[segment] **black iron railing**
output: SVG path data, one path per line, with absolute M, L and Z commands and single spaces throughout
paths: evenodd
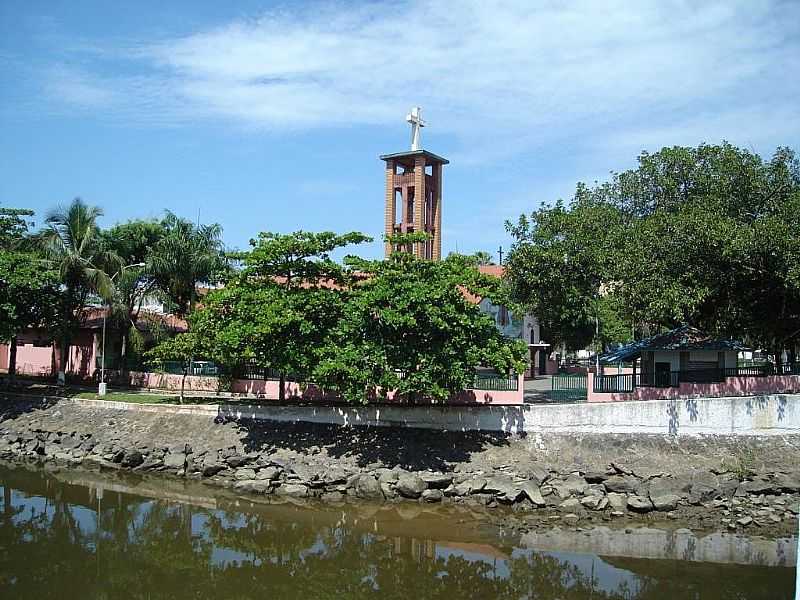
M 595 376 L 592 391 L 600 393 L 619 393 L 630 392 L 637 387 L 645 387 L 664 388 L 677 387 L 682 383 L 720 383 L 731 377 L 763 377 L 776 374 L 783 375 L 800 375 L 800 363 L 784 364 L 776 367 L 769 363 L 765 364 L 724 368 L 697 369 L 678 371 L 664 371 L 629 374 L 603 374 Z
M 487 372 L 477 372 L 474 378 L 473 389 L 493 391 L 517 391 L 519 388 L 519 380 L 517 375 L 513 373 L 509 375 Z

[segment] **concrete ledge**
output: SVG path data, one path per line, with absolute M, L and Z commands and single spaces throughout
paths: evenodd
M 291 406 L 216 404 L 191 405 L 147 404 L 77 399 L 61 400 L 99 408 L 166 414 L 194 415 L 210 418 L 226 418 L 335 424 L 346 426 L 411 427 L 428 429 L 500 431 L 510 433 L 563 433 L 654 434 L 680 436 L 705 435 L 777 435 L 800 434 L 800 394 L 721 398 L 703 398 L 586 404 L 505 406 L 427 406 L 405 407 L 383 406 Z

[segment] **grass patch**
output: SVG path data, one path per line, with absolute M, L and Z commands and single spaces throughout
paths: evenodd
M 109 391 L 105 396 L 101 397 L 95 392 L 80 392 L 69 395 L 73 398 L 112 401 L 116 401 L 134 403 L 157 404 L 179 404 L 179 396 L 175 395 L 164 395 L 145 393 L 141 393 L 119 392 Z M 191 402 L 193 399 L 186 398 L 186 403 Z

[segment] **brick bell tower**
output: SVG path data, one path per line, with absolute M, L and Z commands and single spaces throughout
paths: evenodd
M 379 158 L 386 162 L 385 179 L 385 234 L 390 235 L 398 233 L 425 232 L 432 236 L 427 242 L 414 244 L 409 250 L 417 257 L 433 260 L 441 260 L 442 167 L 450 162 L 448 160 L 422 149 L 420 143 L 420 129 L 426 125 L 421 116 L 421 109 L 415 106 L 405 119 L 411 126 L 411 151 L 383 155 Z M 397 248 L 387 242 L 385 246 L 385 253 L 388 257 Z

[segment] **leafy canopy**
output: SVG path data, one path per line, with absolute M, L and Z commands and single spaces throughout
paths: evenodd
M 640 155 L 637 168 L 613 174 L 610 181 L 590 187 L 579 183 L 571 203 L 544 207 L 507 225 L 515 240 L 509 259 L 509 278 L 514 299 L 530 307 L 557 338 L 569 340 L 572 326 L 589 323 L 600 311 L 598 299 L 610 295 L 622 320 L 642 333 L 688 321 L 715 334 L 742 337 L 757 345 L 776 350 L 788 346 L 800 331 L 800 288 L 797 275 L 800 268 L 800 168 L 793 151 L 779 147 L 770 161 L 726 143 L 693 148 L 675 147 Z
M 442 261 L 421 260 L 406 252 L 394 252 L 384 261 L 368 261 L 351 258 L 347 262 L 359 275 L 359 280 L 347 292 L 344 313 L 331 332 L 314 375 L 316 382 L 339 393 L 351 402 L 363 402 L 370 397 L 382 396 L 392 389 L 411 400 L 423 397 L 442 400 L 473 385 L 476 366 L 486 365 L 502 372 L 522 368 L 525 350 L 523 345 L 506 339 L 499 333 L 492 320 L 467 298 L 466 292 L 502 303 L 504 293 L 500 280 L 479 274 L 470 258 L 454 255 Z M 390 243 L 403 247 L 416 241 L 408 236 L 393 236 Z

